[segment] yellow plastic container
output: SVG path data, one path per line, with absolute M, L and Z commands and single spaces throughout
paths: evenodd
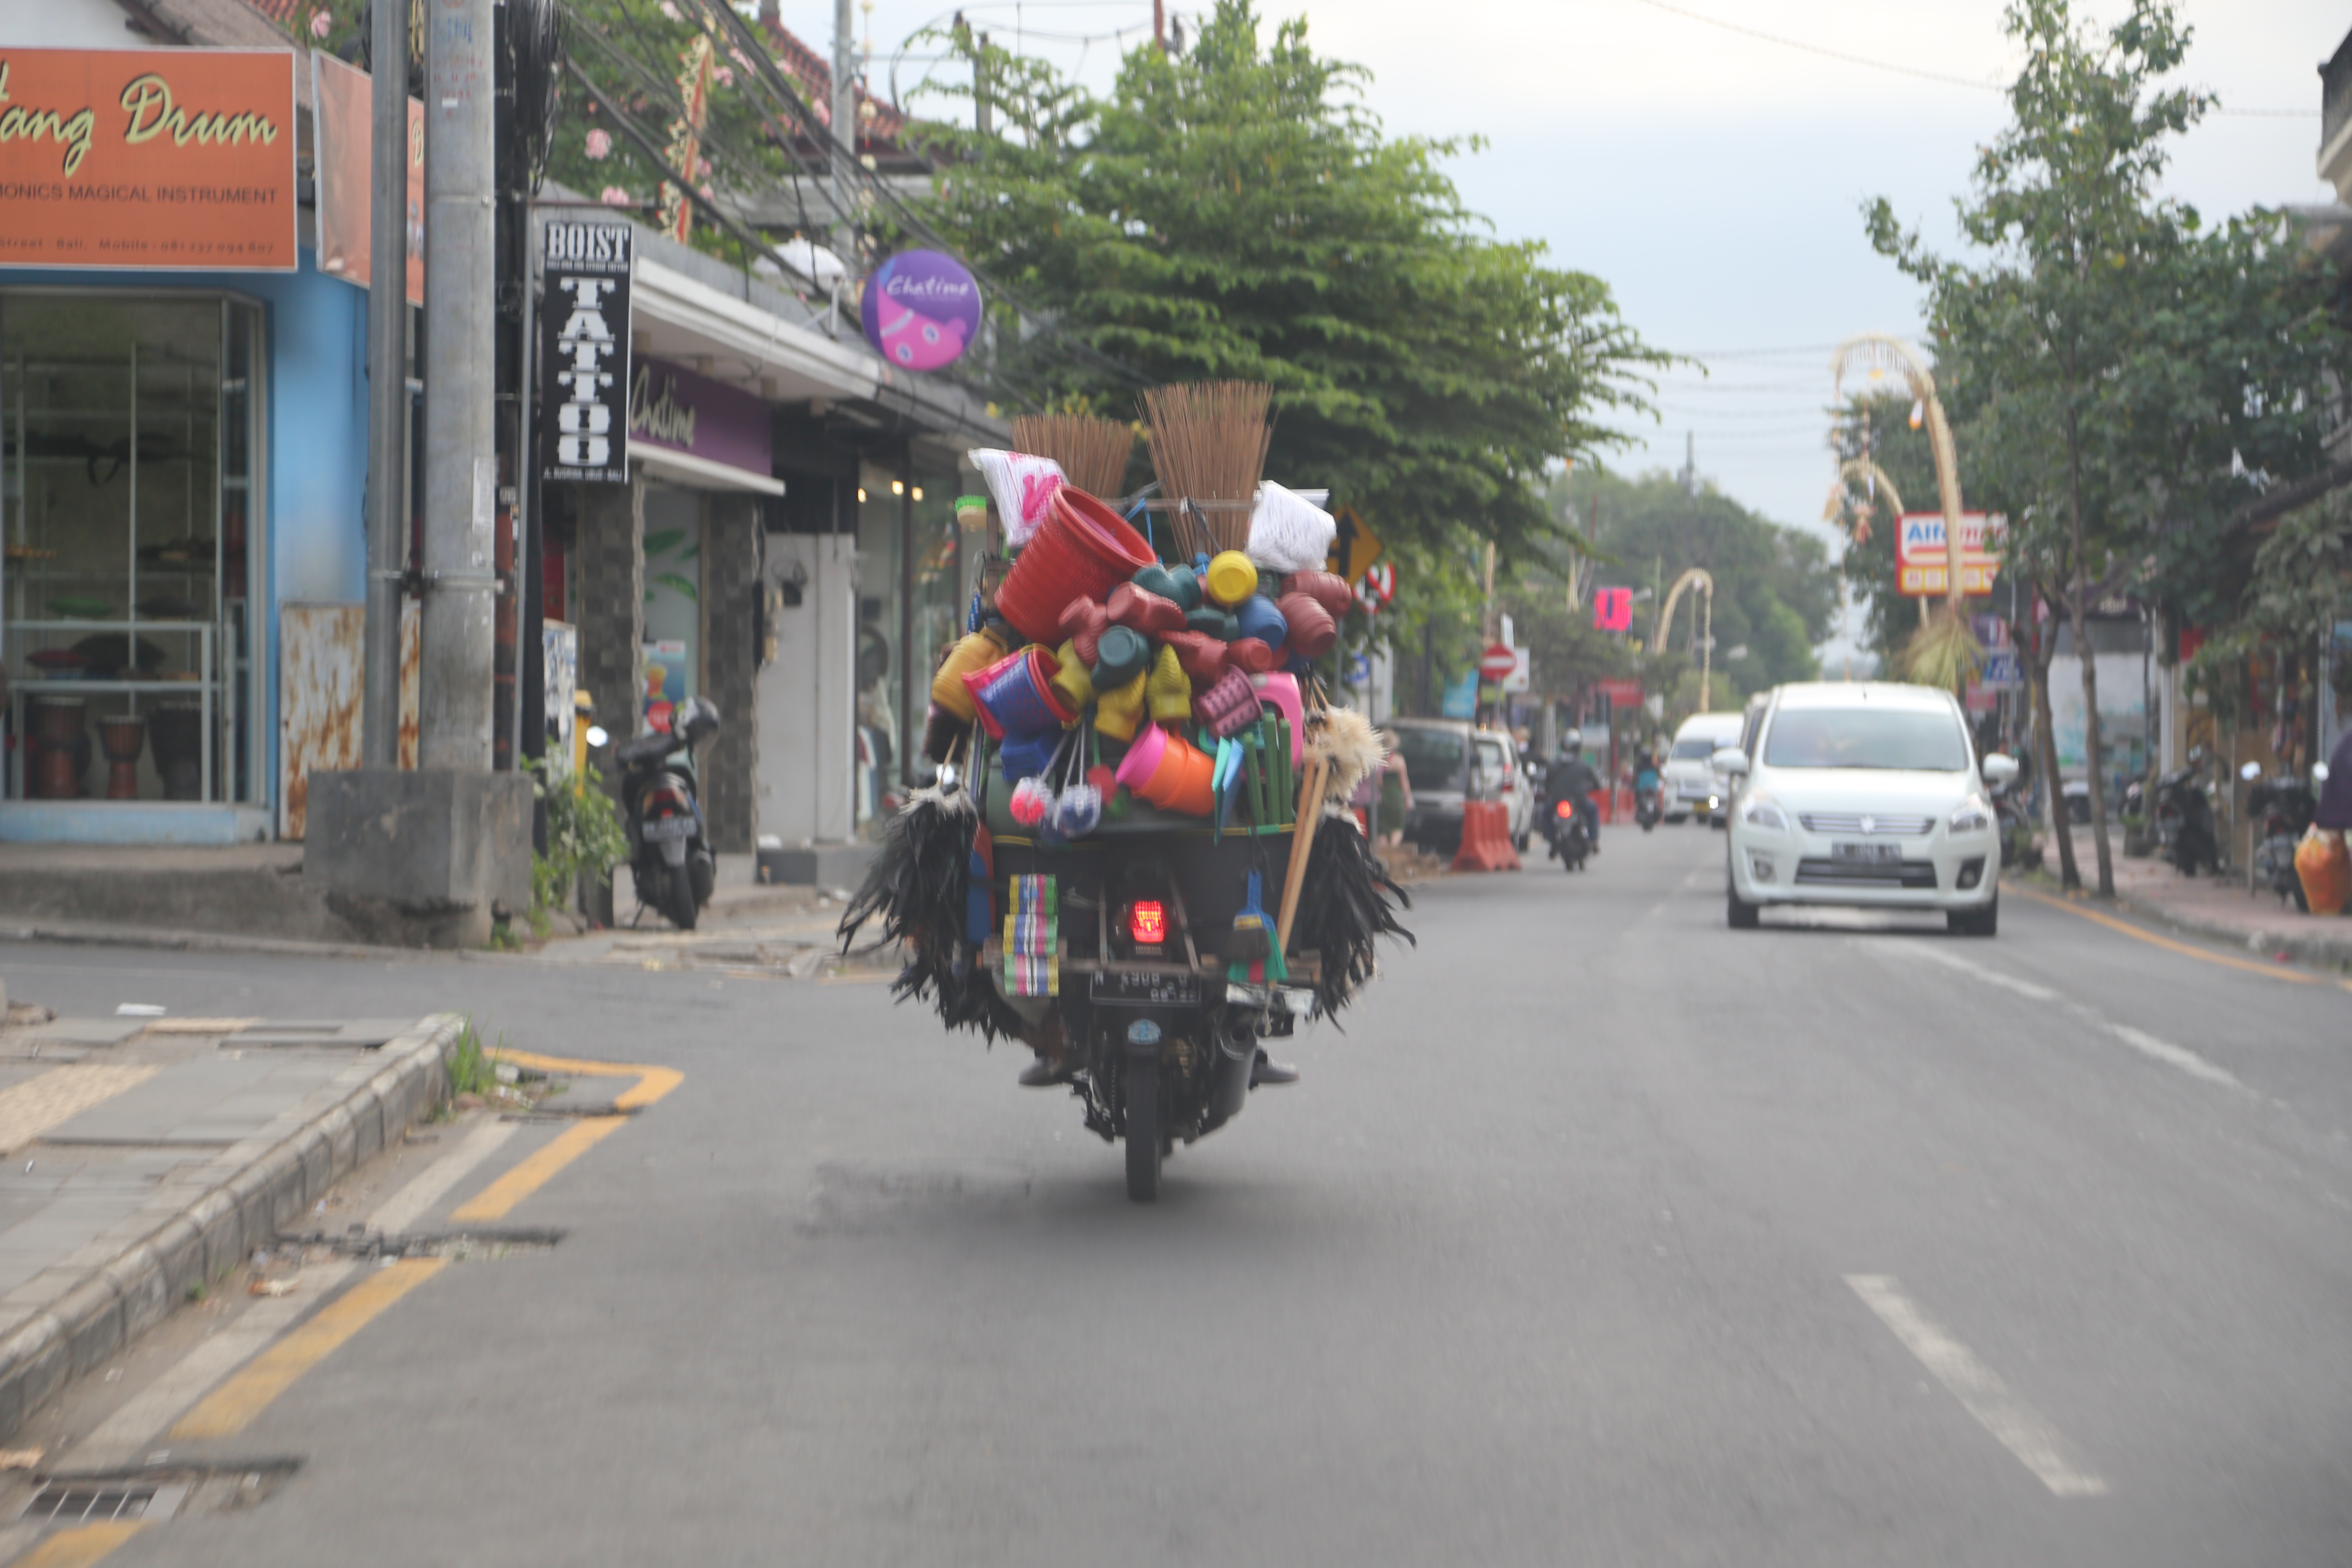
M 1238 551 L 1227 551 L 1215 555 L 1209 563 L 1205 582 L 1206 595 L 1216 604 L 1229 607 L 1246 602 L 1257 590 L 1258 575 L 1256 567 L 1247 555 Z

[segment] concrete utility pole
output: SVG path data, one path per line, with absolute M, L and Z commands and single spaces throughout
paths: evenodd
M 397 766 L 401 600 L 399 576 L 405 564 L 407 529 L 406 198 L 408 190 L 407 5 L 392 0 L 376 0 L 371 34 L 372 98 L 370 290 L 367 310 L 370 388 L 368 499 L 362 754 L 363 767 L 389 769 Z
M 854 33 L 855 0 L 836 0 L 831 89 L 831 128 L 835 146 L 832 158 L 834 194 L 837 216 L 835 248 L 845 269 L 845 282 L 855 279 L 860 270 L 856 252 L 856 227 L 852 195 L 856 158 L 857 96 L 854 82 L 856 58 Z
M 494 527 L 498 482 L 492 386 L 495 333 L 494 80 L 492 0 L 430 0 L 427 43 L 425 563 L 427 591 L 422 606 L 419 766 L 427 770 L 488 771 L 492 761 Z

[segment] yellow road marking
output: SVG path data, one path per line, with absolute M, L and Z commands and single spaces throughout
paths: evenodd
M 326 1307 L 200 1402 L 170 1430 L 173 1438 L 222 1437 L 240 1431 L 285 1389 L 401 1298 L 446 1266 L 447 1258 L 404 1259 L 377 1270 Z
M 142 1521 L 102 1521 L 72 1528 L 49 1535 L 26 1554 L 10 1563 L 10 1568 L 89 1568 L 144 1527 Z
M 2147 943 L 2185 956 L 2293 984 L 2314 984 L 2321 978 L 2305 972 L 2216 952 L 2152 932 L 2122 919 L 2012 882 L 2007 886 L 2038 902 L 2092 921 Z
M 59 1067 L 0 1092 L 0 1153 L 12 1152 L 80 1112 L 148 1080 L 162 1070 L 159 1065 L 83 1064 Z
M 453 1212 L 452 1219 L 460 1223 L 493 1221 L 505 1217 L 513 1208 L 582 1154 L 625 1124 L 626 1117 L 608 1116 L 582 1120 L 504 1173 L 476 1196 Z
M 451 1215 L 456 1222 L 494 1221 L 505 1217 L 514 1207 L 581 1155 L 625 1124 L 625 1115 L 585 1118 L 508 1171 Z M 589 1076 L 637 1076 L 639 1082 L 615 1098 L 615 1107 L 625 1111 L 653 1104 L 683 1081 L 683 1074 L 670 1068 L 644 1065 L 608 1063 L 500 1050 L 497 1058 L 536 1070 Z

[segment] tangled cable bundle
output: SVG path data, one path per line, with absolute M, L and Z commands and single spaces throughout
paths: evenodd
M 1395 920 L 1396 909 L 1411 907 L 1410 894 L 1389 878 L 1350 816 L 1327 815 L 1318 823 L 1290 939 L 1293 951 L 1319 952 L 1321 968 L 1314 988 L 1324 1014 L 1333 1017 L 1377 971 L 1376 940 L 1383 935 L 1400 937 L 1417 945 L 1417 939 Z
M 976 1027 L 989 1039 L 1015 1033 L 1021 1023 L 980 965 L 964 932 L 969 868 L 979 817 L 971 795 L 959 785 L 919 789 L 889 822 L 879 853 L 836 928 L 845 954 L 865 921 L 880 917 L 883 941 L 903 941 L 911 956 L 890 987 L 895 1001 L 935 998 L 935 1009 L 948 1027 Z

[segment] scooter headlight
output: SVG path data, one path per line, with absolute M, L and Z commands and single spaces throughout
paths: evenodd
M 1759 794 L 1751 794 L 1743 805 L 1740 813 L 1742 820 L 1752 826 L 1778 831 L 1787 831 L 1788 820 L 1783 809 L 1768 797 Z

